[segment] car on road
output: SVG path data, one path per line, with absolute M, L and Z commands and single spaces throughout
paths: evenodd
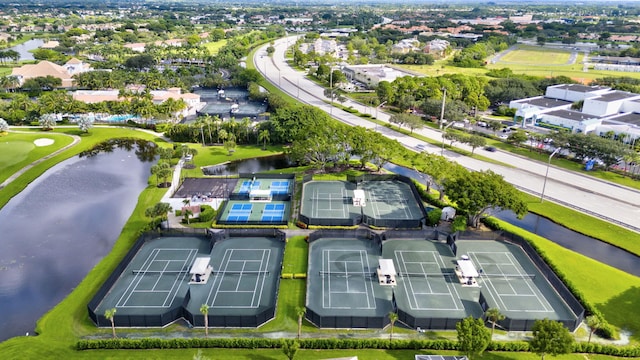
M 419 144 L 414 147 L 419 150 L 424 151 L 426 148 L 424 144 Z
M 492 152 L 496 152 L 497 149 L 493 146 L 486 146 L 483 148 L 487 151 Z

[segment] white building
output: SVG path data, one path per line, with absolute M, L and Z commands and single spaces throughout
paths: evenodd
M 640 94 L 614 90 L 608 87 L 590 86 L 575 84 L 550 85 L 546 90 L 545 96 L 541 96 L 511 101 L 508 107 L 516 109 L 515 121 L 521 122 L 523 126 L 531 125 L 554 128 L 561 127 L 574 132 L 593 133 L 601 136 L 608 132 L 613 132 L 616 137 L 623 136 L 626 143 L 632 143 L 640 138 Z M 583 101 L 581 110 L 571 109 L 574 105 Z

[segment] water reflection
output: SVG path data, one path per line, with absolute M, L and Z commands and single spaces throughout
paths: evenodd
M 0 341 L 33 331 L 37 319 L 53 306 L 62 300 L 110 250 L 135 206 L 140 192 L 146 187 L 151 163 L 139 161 L 138 153 L 147 154 L 134 146 L 135 153 L 115 147 L 109 152 L 82 158 L 76 157 L 60 163 L 38 178 L 0 210 L 0 289 Z
M 624 250 L 595 239 L 570 230 L 536 214 L 529 213 L 522 219 L 518 219 L 514 213 L 510 211 L 504 211 L 494 215 L 498 218 L 509 223 L 550 240 L 564 247 L 611 266 L 636 276 L 640 276 L 640 257 Z
M 227 163 L 203 168 L 204 175 L 236 175 L 239 173 L 256 173 L 287 168 L 292 166 L 292 164 L 285 155 L 276 155 L 274 156 L 262 157 L 231 162 Z
M 45 43 L 42 39 L 32 39 L 20 44 L 9 48 L 18 52 L 20 56 L 19 61 L 29 60 L 35 60 L 34 55 L 30 51 L 38 48 Z

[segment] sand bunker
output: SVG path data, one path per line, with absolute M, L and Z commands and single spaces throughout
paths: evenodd
M 35 139 L 34 142 L 35 146 L 41 147 L 46 146 L 52 145 L 54 142 L 54 140 L 53 139 L 45 138 Z

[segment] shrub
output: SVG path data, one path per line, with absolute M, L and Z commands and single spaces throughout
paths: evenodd
M 201 205 L 200 210 L 201 210 L 200 214 L 198 218 L 198 222 L 208 222 L 213 220 L 216 214 L 216 212 L 211 206 L 207 205 Z
M 305 273 L 294 273 L 293 276 L 294 279 L 305 279 L 307 276 L 307 274 Z
M 438 224 L 440 220 L 442 213 L 442 209 L 438 208 L 434 208 L 427 213 L 427 217 L 426 221 L 428 226 L 434 226 Z

